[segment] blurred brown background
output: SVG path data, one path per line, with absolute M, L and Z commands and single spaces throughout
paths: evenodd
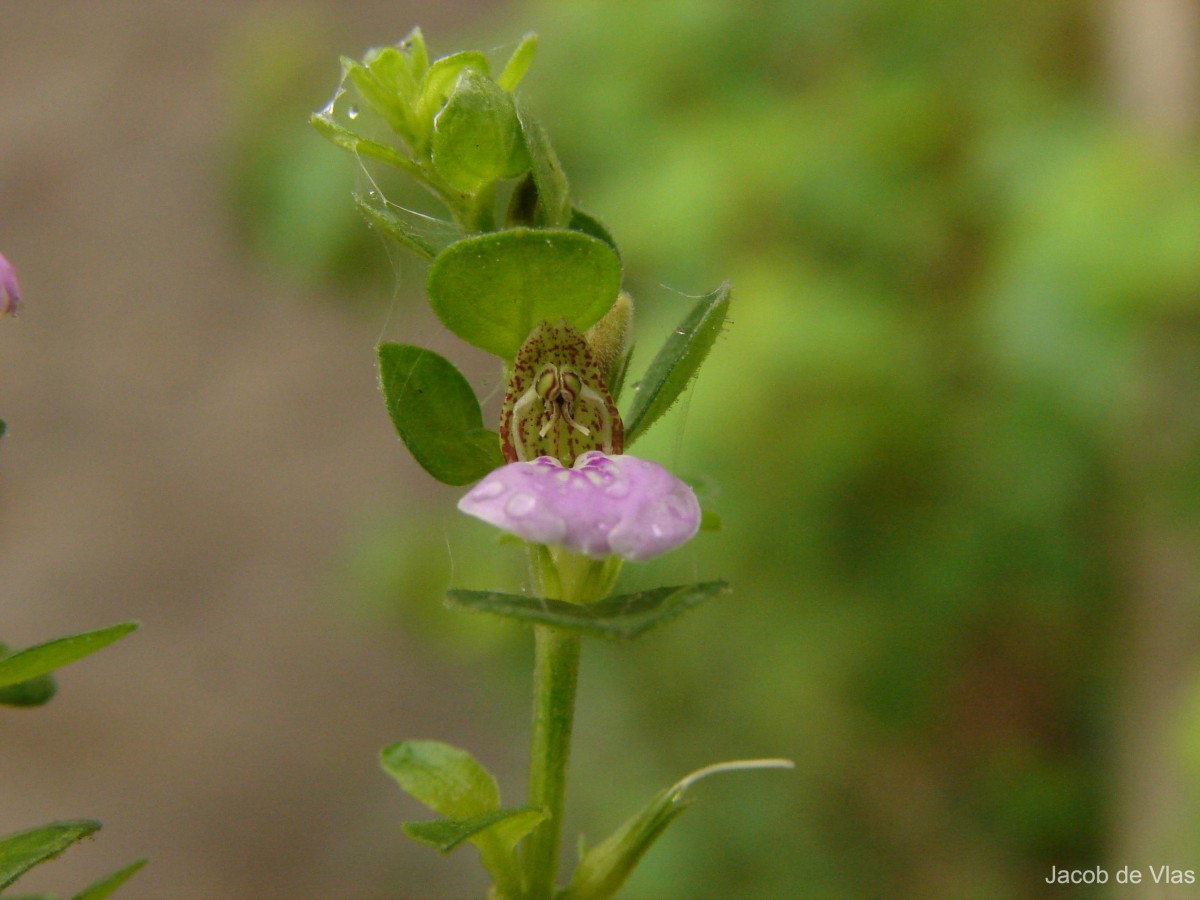
M 153 861 L 121 894 L 130 898 L 339 897 L 396 896 L 395 884 L 437 883 L 447 897 L 479 890 L 476 882 L 454 883 L 455 867 L 401 841 L 397 828 L 400 797 L 374 764 L 379 746 L 406 735 L 455 735 L 454 718 L 428 711 L 432 701 L 471 711 L 470 672 L 443 671 L 435 695 L 413 679 L 434 662 L 414 658 L 402 634 L 349 625 L 318 605 L 320 585 L 349 525 L 368 504 L 405 504 L 409 491 L 428 490 L 399 449 L 375 389 L 372 354 L 385 314 L 345 316 L 331 303 L 270 275 L 243 250 L 232 227 L 225 147 L 231 128 L 230 54 L 275 20 L 270 8 L 238 3 L 0 3 L 0 245 L 19 270 L 25 309 L 0 332 L 0 405 L 10 430 L 0 449 L 0 631 L 14 647 L 135 617 L 144 627 L 119 648 L 62 673 L 59 696 L 45 709 L 7 714 L 0 743 L 0 832 L 82 815 L 104 821 L 102 835 L 27 878 L 22 887 L 66 891 L 143 854 Z M 481 12 L 480 3 L 311 3 L 306 12 L 324 46 L 326 92 L 337 82 L 337 56 L 400 37 L 418 19 L 433 32 Z M 423 882 L 424 869 L 438 869 L 437 882 Z

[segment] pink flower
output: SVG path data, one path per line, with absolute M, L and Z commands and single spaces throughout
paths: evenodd
M 7 315 L 16 315 L 20 300 L 20 294 L 15 269 L 1 253 L 0 255 L 0 316 Z
M 569 469 L 552 457 L 542 456 L 527 462 L 512 462 L 489 473 L 457 504 L 460 510 L 535 544 L 558 545 L 596 560 L 615 555 L 627 560 L 644 560 L 678 547 L 696 534 L 700 519 L 700 506 L 691 488 L 655 463 L 628 455 L 608 456 L 598 450 L 581 454 Z

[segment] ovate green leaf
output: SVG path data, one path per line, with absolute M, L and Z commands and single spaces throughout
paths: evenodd
M 637 385 L 630 412 L 625 418 L 625 446 L 627 450 L 650 426 L 672 406 L 698 371 L 721 331 L 728 310 L 731 288 L 727 282 L 699 301 L 680 325 L 668 338 Z
M 445 818 L 437 822 L 404 824 L 405 831 L 413 838 L 447 852 L 463 840 L 470 840 L 479 850 L 482 863 L 504 896 L 514 895 L 520 882 L 519 867 L 512 847 L 544 817 L 539 810 L 501 810 L 498 788 L 492 775 L 466 751 L 436 741 L 414 740 L 390 745 L 381 752 L 381 764 L 406 792 Z
M 448 819 L 469 820 L 500 808 L 499 792 L 492 775 L 466 751 L 440 742 L 425 740 L 410 740 L 386 746 L 381 752 L 381 765 L 412 797 Z
M 378 348 L 380 386 L 388 412 L 397 431 L 416 461 L 435 478 L 447 484 L 460 485 L 477 480 L 504 463 L 497 434 L 483 427 L 482 414 L 478 401 L 468 382 L 449 361 L 429 350 L 399 343 L 383 343 Z
M 561 316 L 580 331 L 598 321 L 614 304 L 620 287 L 621 265 L 615 253 L 605 243 L 576 231 L 517 228 L 470 238 L 451 244 L 436 259 L 430 269 L 427 288 L 434 311 L 449 330 L 467 342 L 511 362 L 533 328 L 541 321 L 556 323 Z

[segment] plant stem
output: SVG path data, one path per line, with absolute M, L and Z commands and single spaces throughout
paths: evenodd
M 550 626 L 539 626 L 534 629 L 536 647 L 534 712 L 529 789 L 529 805 L 545 810 L 548 816 L 528 837 L 524 857 L 528 900 L 549 900 L 553 891 L 557 873 L 566 779 L 569 757 L 581 644 L 581 638 L 578 634 Z

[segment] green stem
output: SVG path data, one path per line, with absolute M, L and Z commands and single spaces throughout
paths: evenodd
M 536 647 L 534 715 L 529 786 L 529 804 L 545 811 L 548 817 L 528 836 L 524 858 L 528 900 L 549 900 L 553 893 L 557 872 L 563 808 L 582 638 L 577 634 L 550 626 L 536 626 L 534 630 Z
M 554 892 L 558 866 L 564 802 L 582 639 L 577 632 L 546 625 L 535 626 L 534 710 L 528 799 L 529 805 L 545 811 L 548 817 L 529 834 L 524 847 L 525 900 L 550 900 Z M 593 560 L 556 548 L 534 545 L 530 547 L 532 568 L 542 596 L 582 604 L 595 602 L 609 591 L 620 567 L 620 559 Z

